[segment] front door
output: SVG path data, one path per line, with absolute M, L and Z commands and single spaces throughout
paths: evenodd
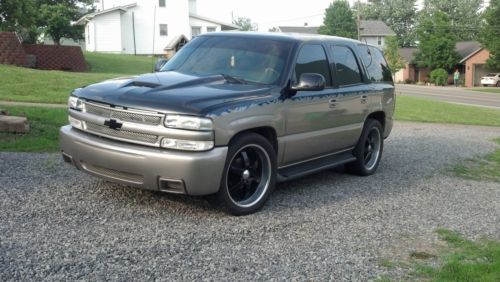
M 299 161 L 323 155 L 331 152 L 334 132 L 332 122 L 334 119 L 335 111 L 339 110 L 331 107 L 332 103 L 336 103 L 337 97 L 336 91 L 332 86 L 330 69 L 326 54 L 322 45 L 318 44 L 308 44 L 301 47 L 298 55 L 292 80 L 295 84 L 299 79 L 301 74 L 306 73 L 318 73 L 324 76 L 326 81 L 326 86 L 324 90 L 320 91 L 299 91 L 292 97 L 285 101 L 286 113 L 286 133 L 284 138 L 285 144 L 285 151 L 283 163 L 285 165 L 291 164 Z

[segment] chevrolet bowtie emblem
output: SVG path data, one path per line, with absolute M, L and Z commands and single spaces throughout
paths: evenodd
M 105 120 L 104 125 L 110 127 L 108 128 L 114 129 L 116 130 L 121 129 L 121 128 L 123 124 L 118 122 L 114 119 L 108 119 L 110 120 Z

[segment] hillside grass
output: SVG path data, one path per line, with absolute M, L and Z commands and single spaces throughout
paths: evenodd
M 55 71 L 37 70 L 6 65 L 0 65 L 0 100 L 7 101 L 49 103 L 66 103 L 68 97 L 73 89 L 108 79 L 151 72 L 152 57 L 127 55 L 95 53 L 85 52 L 85 58 L 89 66 L 90 71 L 85 73 Z
M 471 125 L 496 126 L 500 126 L 500 110 L 490 109 L 472 106 L 460 105 L 409 96 L 397 96 L 396 101 L 396 108 L 395 119 L 402 121 L 430 122 L 433 123 L 445 123 Z
M 156 63 L 156 59 L 149 56 L 138 56 L 122 54 L 113 54 L 90 52 L 85 52 L 84 55 L 90 71 L 92 73 L 128 74 L 139 74 L 152 72 L 152 64 Z

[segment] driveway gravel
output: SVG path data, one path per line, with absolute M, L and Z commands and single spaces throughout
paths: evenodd
M 84 174 L 63 163 L 59 154 L 0 153 L 0 281 L 19 280 L 198 280 L 370 280 L 384 276 L 403 277 L 404 269 L 382 267 L 383 259 L 407 259 L 412 250 L 433 250 L 438 242 L 435 231 L 439 227 L 454 230 L 474 239 L 485 236 L 500 240 L 500 183 L 458 179 L 449 172 L 449 168 L 465 159 L 488 153 L 498 147 L 490 140 L 500 136 L 500 128 L 410 123 L 396 123 L 392 136 L 386 140 L 384 154 L 378 173 L 369 177 L 359 177 L 346 174 L 341 168 L 333 169 L 292 182 L 279 185 L 262 212 L 243 217 L 232 217 L 212 208 L 204 199 L 169 195 L 139 190 L 105 182 Z

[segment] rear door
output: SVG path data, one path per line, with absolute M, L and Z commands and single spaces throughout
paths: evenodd
M 335 141 L 333 150 L 341 150 L 355 146 L 362 130 L 365 116 L 369 114 L 369 106 L 370 96 L 372 92 L 370 85 L 366 80 L 364 68 L 354 49 L 350 45 L 336 44 L 330 46 L 330 52 L 332 59 L 332 64 L 333 84 L 335 88 L 336 99 L 336 104 L 332 105 L 336 111 L 334 123 L 337 129 L 336 143 Z

